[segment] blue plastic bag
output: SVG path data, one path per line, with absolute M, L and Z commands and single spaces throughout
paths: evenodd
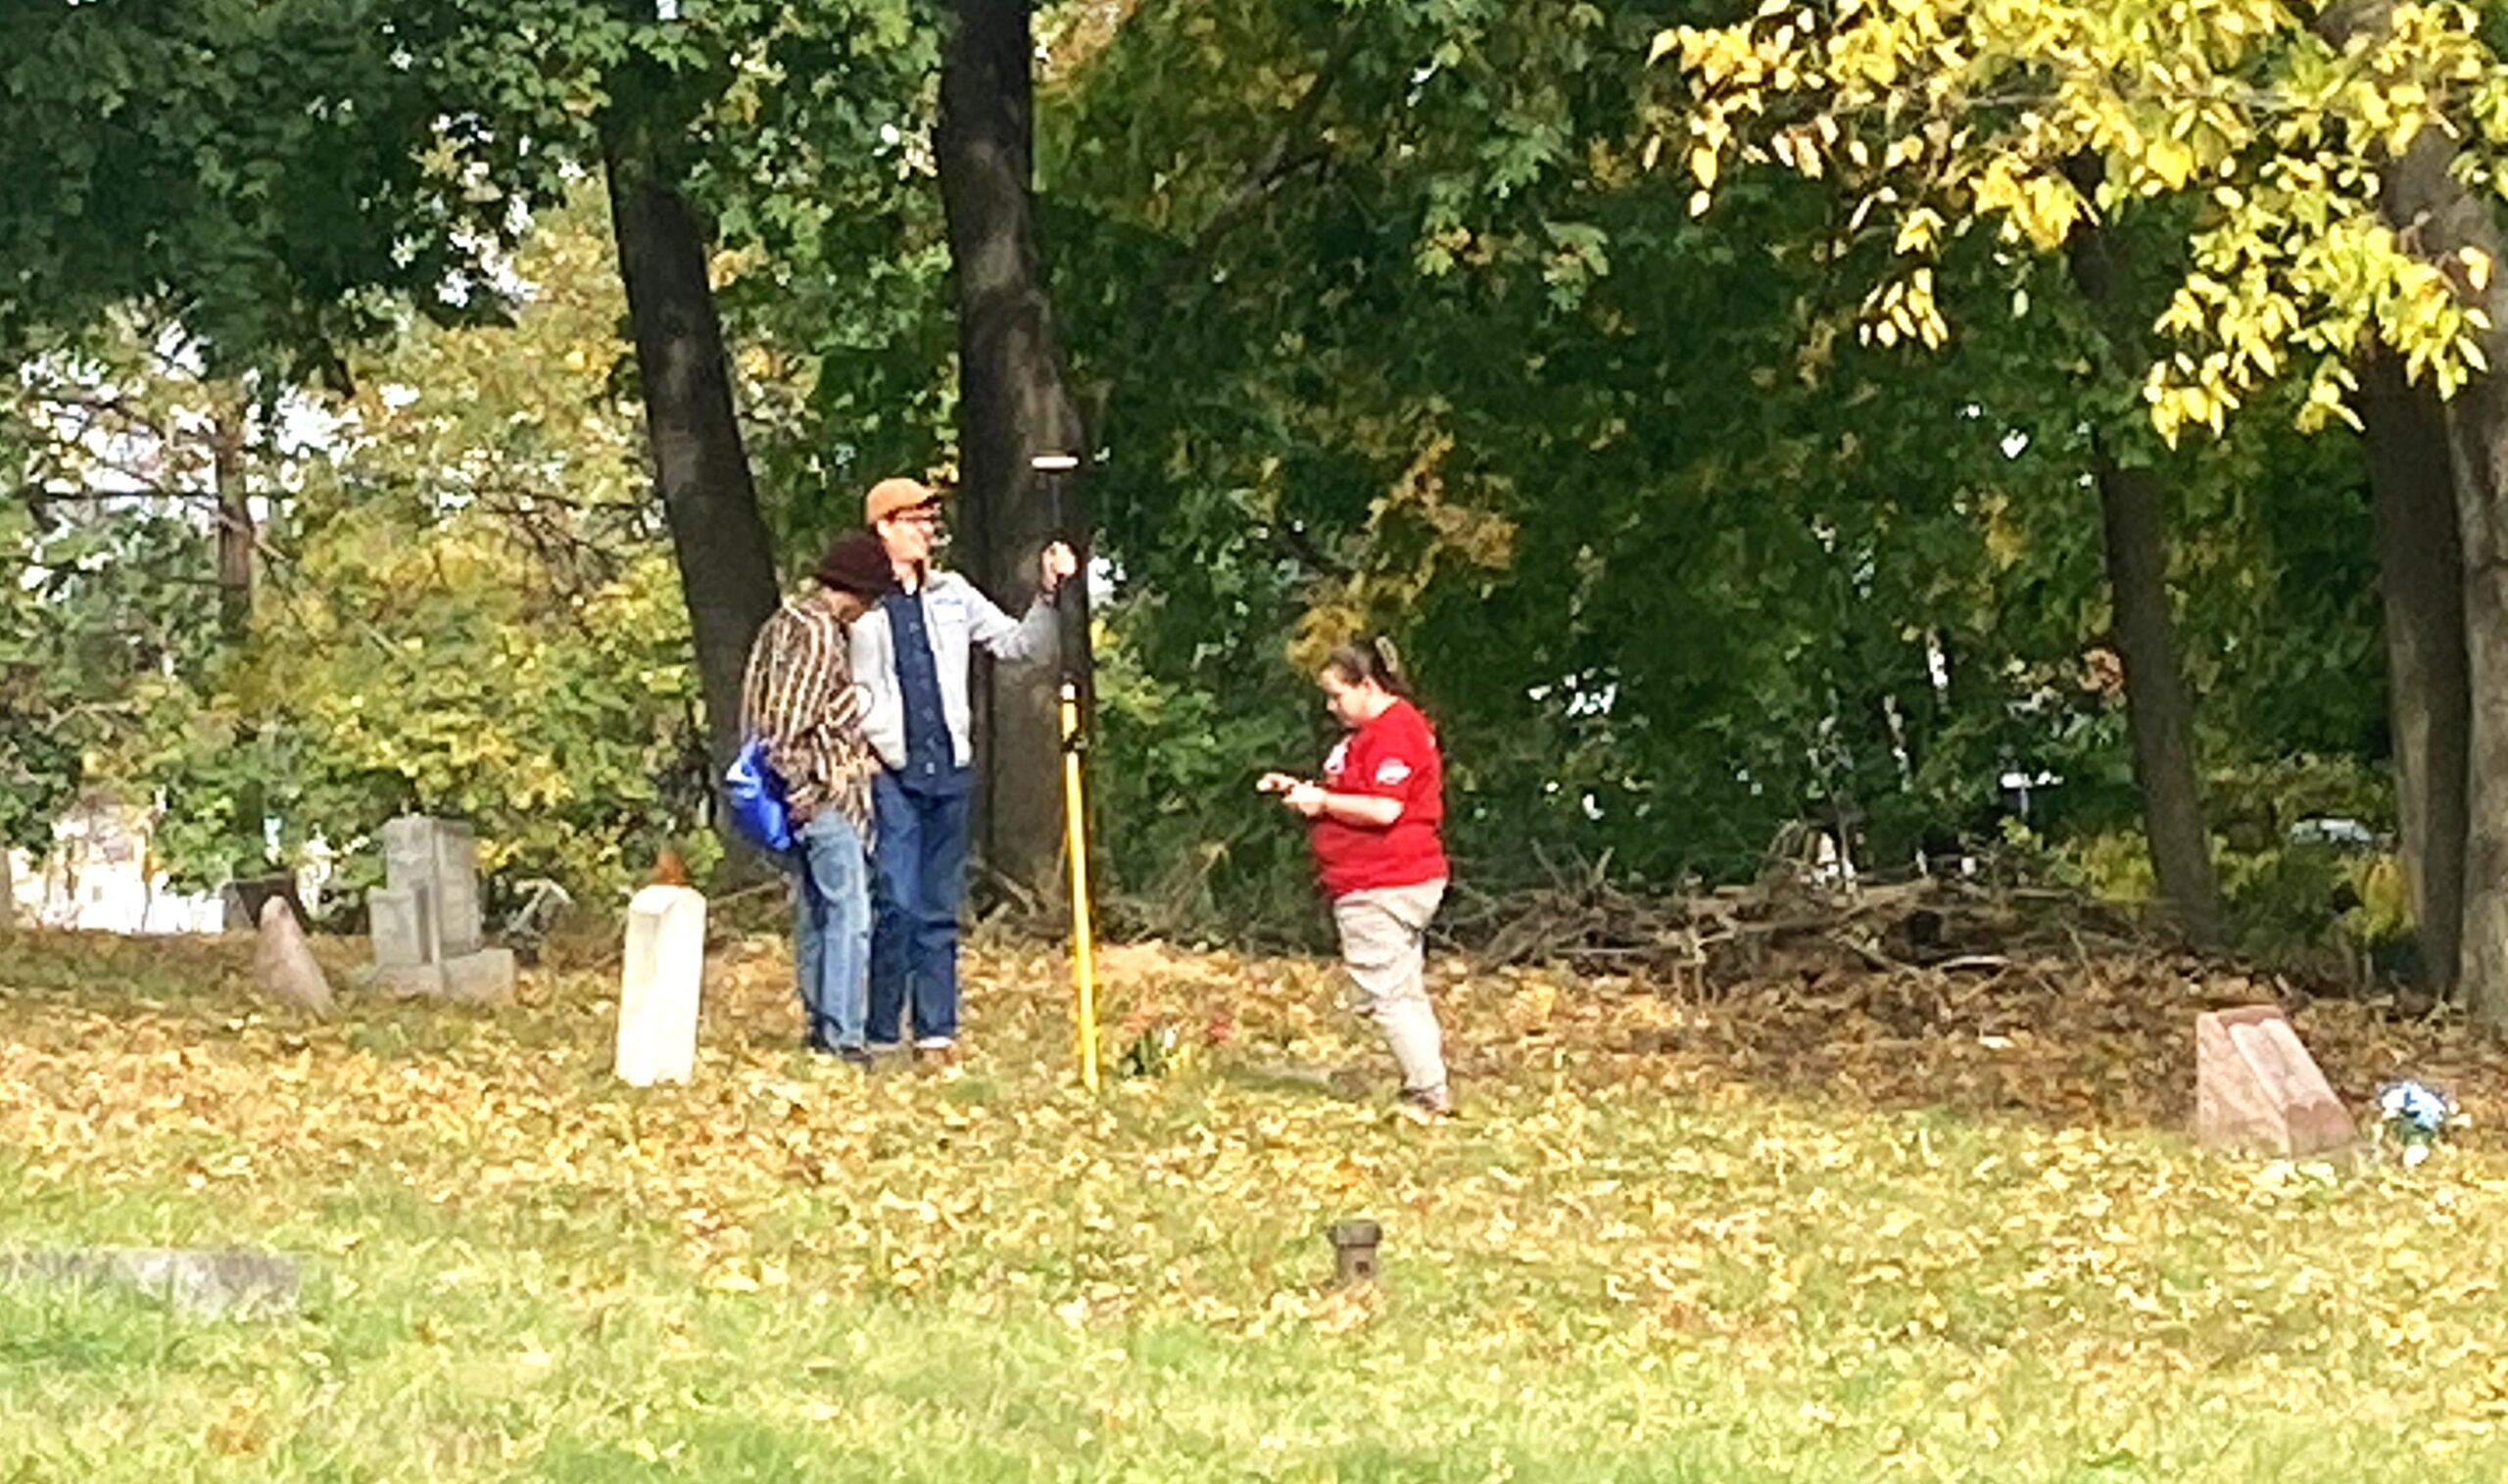
M 777 855 L 788 855 L 795 849 L 785 784 L 771 766 L 763 740 L 752 739 L 744 745 L 725 775 L 725 794 L 733 827 L 740 836 L 766 852 Z

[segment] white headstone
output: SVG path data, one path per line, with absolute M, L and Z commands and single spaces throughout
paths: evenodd
M 638 890 L 629 907 L 615 1066 L 616 1076 L 633 1085 L 644 1086 L 659 1081 L 687 1081 L 693 1074 L 703 960 L 706 905 L 703 895 L 689 887 L 655 885 Z

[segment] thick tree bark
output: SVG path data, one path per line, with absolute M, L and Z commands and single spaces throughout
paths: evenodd
M 1056 453 L 1085 455 L 1064 373 L 1038 244 L 1033 195 L 1032 7 L 1024 0 L 951 0 L 952 26 L 944 50 L 936 144 L 959 318 L 961 536 L 967 567 L 990 596 L 1015 614 L 1036 592 L 1037 558 L 1056 535 L 1077 538 L 1085 527 L 1076 510 L 1056 510 L 1053 493 L 1030 468 L 1034 455 Z M 1057 690 L 1065 672 L 1086 680 L 1085 575 L 1064 588 L 1063 664 L 981 665 L 977 842 L 990 872 L 1042 901 L 1058 901 L 1062 823 Z
M 2468 248 L 2508 269 L 2508 244 L 2487 200 L 2469 191 L 2450 171 L 2454 151 L 2441 129 L 2424 128 L 2407 151 L 2381 172 L 2381 210 L 2400 238 L 2449 274 L 2460 295 L 2486 311 L 2491 327 L 2480 339 L 2492 373 L 2480 375 L 2443 406 L 2442 414 L 2462 562 L 2468 713 L 2466 828 L 2456 986 L 2475 1020 L 2493 1029 L 2508 1029 L 2508 382 L 2499 372 L 2508 354 L 2508 272 L 2494 271 L 2477 288 L 2458 255 Z M 2390 31 L 2391 0 L 2350 0 L 2330 6 L 2317 19 L 2318 31 L 2337 47 Z
M 2363 358 L 2361 410 L 2366 432 L 2389 677 L 2390 714 L 2402 852 L 2424 975 L 2432 989 L 2445 995 L 2456 981 L 2461 938 L 2469 777 L 2470 706 L 2467 673 L 2464 573 L 2444 407 L 2431 388 L 2408 385 L 2399 359 L 2378 347 Z
M 604 142 L 611 214 L 633 334 L 656 484 L 671 539 L 690 620 L 703 697 L 712 777 L 719 778 L 742 743 L 742 688 L 750 641 L 780 599 L 771 541 L 761 515 L 735 410 L 728 358 L 710 280 L 706 231 L 670 168 L 615 128 Z
M 2093 434 L 2093 473 L 2101 503 L 2105 556 L 2114 617 L 2113 635 L 2122 664 L 2137 784 L 2161 907 L 2174 926 L 2194 943 L 2215 946 L 2223 937 L 2223 918 L 2201 795 L 2192 701 L 2182 668 L 2166 581 L 2165 490 L 2157 470 L 2120 465 L 2107 439 Z M 2084 296 L 2116 344 L 2138 350 L 2144 338 L 2129 301 L 2130 276 L 2121 246 L 2111 234 L 2086 221 L 2067 244 L 2067 264 Z M 2097 184 L 2097 165 L 2085 160 L 2074 167 L 2075 184 L 2087 194 Z
M 2182 671 L 2166 581 L 2162 486 L 2154 470 L 2121 467 L 2101 446 L 2095 454 L 2094 476 L 2100 497 L 2106 565 L 2111 591 L 2114 639 L 2122 665 L 2134 760 L 2146 835 L 2163 910 L 2181 933 L 2199 945 L 2222 940 L 2221 908 L 2201 799 L 2194 736 L 2194 707 Z
M 2451 446 L 2460 461 L 2477 457 L 2484 467 L 2472 480 L 2484 488 L 2459 515 L 2465 532 L 2468 570 L 2465 595 L 2471 723 L 2469 731 L 2467 823 L 2457 985 L 2474 1020 L 2492 1029 L 2508 1029 L 2508 406 L 2495 406 L 2469 415 L 2451 417 Z
M 2467 811 L 2458 985 L 2470 1013 L 2488 1027 L 2508 1029 L 2508 379 L 2495 372 L 2477 377 L 2444 406 L 2443 416 L 2461 551 L 2469 707 Z M 2451 151 L 2434 130 L 2386 172 L 2386 207 L 2395 225 L 2433 260 L 2444 261 L 2469 248 L 2508 267 L 2508 246 L 2487 202 L 2469 193 L 2449 170 Z M 2479 291 L 2462 274 L 2457 263 L 2457 289 L 2485 308 L 2494 327 L 2483 334 L 2483 349 L 2494 368 L 2508 356 L 2508 284 L 2498 272 Z

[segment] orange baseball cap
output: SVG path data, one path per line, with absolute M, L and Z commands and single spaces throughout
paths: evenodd
M 938 503 L 942 497 L 940 492 L 915 479 L 903 477 L 895 477 L 883 480 L 874 485 L 864 499 L 864 524 L 872 526 L 901 511 Z

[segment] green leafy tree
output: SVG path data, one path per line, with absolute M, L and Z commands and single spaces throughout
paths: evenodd
M 204 886 L 262 864 L 268 821 L 288 857 L 318 839 L 353 858 L 380 821 L 411 807 L 470 817 L 491 842 L 491 868 L 606 891 L 640 879 L 664 844 L 683 846 L 704 818 L 708 772 L 676 571 L 643 490 L 637 408 L 617 394 L 619 296 L 603 204 L 596 190 L 541 218 L 502 270 L 519 306 L 510 326 L 442 327 L 412 315 L 385 346 L 356 355 L 354 398 L 287 396 L 262 416 L 234 461 L 256 490 L 263 576 L 241 634 L 222 628 L 216 541 L 215 387 L 161 358 L 54 359 L 50 378 L 22 377 L 15 431 L 30 483 L 6 531 L 29 617 L 8 658 L 11 726 L 30 740 L 11 754 L 25 783 L 7 791 L 21 838 L 39 838 L 72 790 L 102 786 L 158 810 L 157 848 L 179 882 Z
M 372 329 L 396 298 L 452 318 L 489 307 L 447 288 L 482 278 L 481 262 L 507 230 L 502 197 L 479 189 L 463 168 L 462 124 L 472 112 L 389 0 L 291 0 L 254 5 L 177 0 L 163 5 L 15 6 L 0 18 L 0 94 L 11 102 L 0 165 L 13 186 L 0 213 L 0 254 L 12 266 L 0 296 L 0 349 L 20 355 L 128 305 L 188 329 L 217 371 L 262 362 L 335 377 L 345 348 Z
M 2508 292 L 2497 280 L 2501 242 L 2489 192 L 2508 126 L 2508 80 L 2479 9 L 2459 4 L 2337 3 L 2305 19 L 2274 4 L 2228 4 L 2192 12 L 2046 0 L 2018 5 L 1769 7 L 1750 23 L 1662 33 L 1699 92 L 1685 152 L 1701 211 L 1731 164 L 1770 161 L 1836 183 L 1859 225 L 1891 240 L 1900 265 L 1879 275 L 1865 302 L 1874 336 L 1938 343 L 1950 332 L 1933 302 L 1933 263 L 1948 243 L 1975 233 L 2040 253 L 2137 221 L 2183 243 L 2180 279 L 2149 324 L 2172 343 L 2147 355 L 2143 394 L 2154 428 L 2171 441 L 2197 424 L 2219 431 L 2231 409 L 2289 377 L 2304 386 L 2303 423 L 2350 417 L 2359 358 L 2380 344 L 2439 396 L 2464 548 L 2467 802 L 2462 894 L 2461 917 L 2459 980 L 2484 1019 L 2508 1024 L 2507 862 L 2508 726 L 2495 711 L 2508 672 L 2492 669 L 2508 618 L 2484 555 L 2499 522 L 2492 451 L 2508 446 L 2508 396 L 2489 375 Z M 2419 772 L 2455 766 L 2452 742 L 2406 725 L 2406 818 L 2430 833 L 2453 835 Z M 2454 876 L 2451 837 L 2413 851 L 2426 918 L 2432 883 Z M 2450 668 L 2423 666 L 2407 644 L 2395 673 L 2411 683 L 2452 684 Z M 2450 700 L 2401 703 L 2407 724 L 2455 714 Z M 2435 634 L 2441 625 L 2400 606 L 2401 634 Z

